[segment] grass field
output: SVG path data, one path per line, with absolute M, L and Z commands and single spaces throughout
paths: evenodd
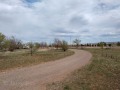
M 28 50 L 24 51 L 26 50 L 19 50 L 21 51 L 10 52 L 0 53 L 0 71 L 6 70 L 9 69 L 18 67 L 22 67 L 31 65 L 38 64 L 43 62 L 52 61 L 50 60 L 55 60 L 66 57 L 66 56 L 70 56 L 71 55 L 75 53 L 73 51 L 69 51 L 69 50 L 65 52 L 64 52 L 61 50 L 55 50 L 43 51 L 35 52 L 32 57 L 30 54 L 30 51 Z
M 59 82 L 53 83 L 47 86 L 47 90 L 120 90 L 120 49 L 103 49 L 105 50 L 97 49 L 86 49 L 89 51 L 93 54 L 93 58 L 91 59 L 91 63 L 88 65 L 84 67 L 83 68 L 76 71 L 70 76 L 65 80 L 63 82 Z

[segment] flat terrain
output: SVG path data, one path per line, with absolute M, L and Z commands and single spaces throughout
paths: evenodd
M 34 52 L 32 56 L 31 57 L 30 50 L 28 49 L 23 50 L 25 49 L 21 50 L 17 50 L 13 52 L 0 52 L 0 71 L 2 71 L 6 70 L 20 67 L 20 68 L 22 67 L 34 65 L 39 64 L 45 62 L 57 60 L 63 58 L 74 54 L 74 52 L 70 50 L 69 50 L 65 52 L 62 50 L 58 50 L 54 49 L 50 50 L 46 49 L 39 49 L 38 51 Z
M 89 52 L 81 50 L 72 50 L 76 53 L 74 55 L 58 60 L 44 63 L 37 65 L 29 67 L 25 67 L 20 69 L 16 69 L 0 73 L 0 90 L 45 90 L 46 84 L 58 81 L 60 81 L 67 77 L 67 75 L 68 75 L 75 70 L 78 69 L 83 66 L 89 63 L 89 59 L 90 60 L 92 56 Z
M 91 48 L 92 49 L 88 48 L 90 49 L 85 49 L 92 53 L 93 56 L 91 60 L 91 63 L 82 68 L 81 68 L 78 70 L 77 70 L 72 74 L 64 80 L 60 82 L 52 83 L 47 86 L 47 90 L 120 90 L 120 48 L 103 49 Z

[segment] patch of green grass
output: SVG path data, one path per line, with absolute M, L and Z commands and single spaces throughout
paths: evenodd
M 120 90 L 120 49 L 103 49 L 105 50 L 97 49 L 86 49 L 89 51 L 93 54 L 93 58 L 91 59 L 91 63 L 88 65 L 84 67 L 83 68 L 76 71 L 69 77 L 65 80 L 65 81 L 54 84 L 54 86 L 52 85 L 51 84 L 48 88 L 48 90 L 65 90 L 65 88 L 69 87 L 70 89 L 71 90 Z M 107 53 L 107 57 L 106 55 Z M 112 59 L 111 57 L 112 55 Z
M 22 67 L 30 65 L 39 64 L 43 62 L 51 61 L 60 59 L 71 55 L 75 53 L 73 51 L 69 51 L 69 50 L 65 52 L 61 50 L 48 50 L 50 51 L 46 51 L 36 52 L 32 55 L 34 56 L 31 56 L 29 51 L 18 53 L 19 52 L 14 53 L 16 52 L 10 52 L 6 54 L 7 53 L 1 53 L 0 56 L 0 71 L 9 69 L 18 67 Z

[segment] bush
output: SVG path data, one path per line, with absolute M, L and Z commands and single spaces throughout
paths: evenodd
M 68 49 L 68 43 L 67 42 L 63 40 L 61 43 L 61 47 L 63 51 L 67 51 Z

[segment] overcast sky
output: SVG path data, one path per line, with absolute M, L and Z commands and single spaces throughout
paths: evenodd
M 76 38 L 77 38 L 81 39 L 83 43 L 92 42 L 109 41 L 120 41 L 120 0 L 0 0 L 0 32 L 1 32 L 7 36 L 14 36 L 19 39 L 20 39 L 25 42 L 30 41 L 43 41 L 52 42 L 55 38 L 59 38 L 64 39 L 70 41 L 70 36 L 72 40 Z

